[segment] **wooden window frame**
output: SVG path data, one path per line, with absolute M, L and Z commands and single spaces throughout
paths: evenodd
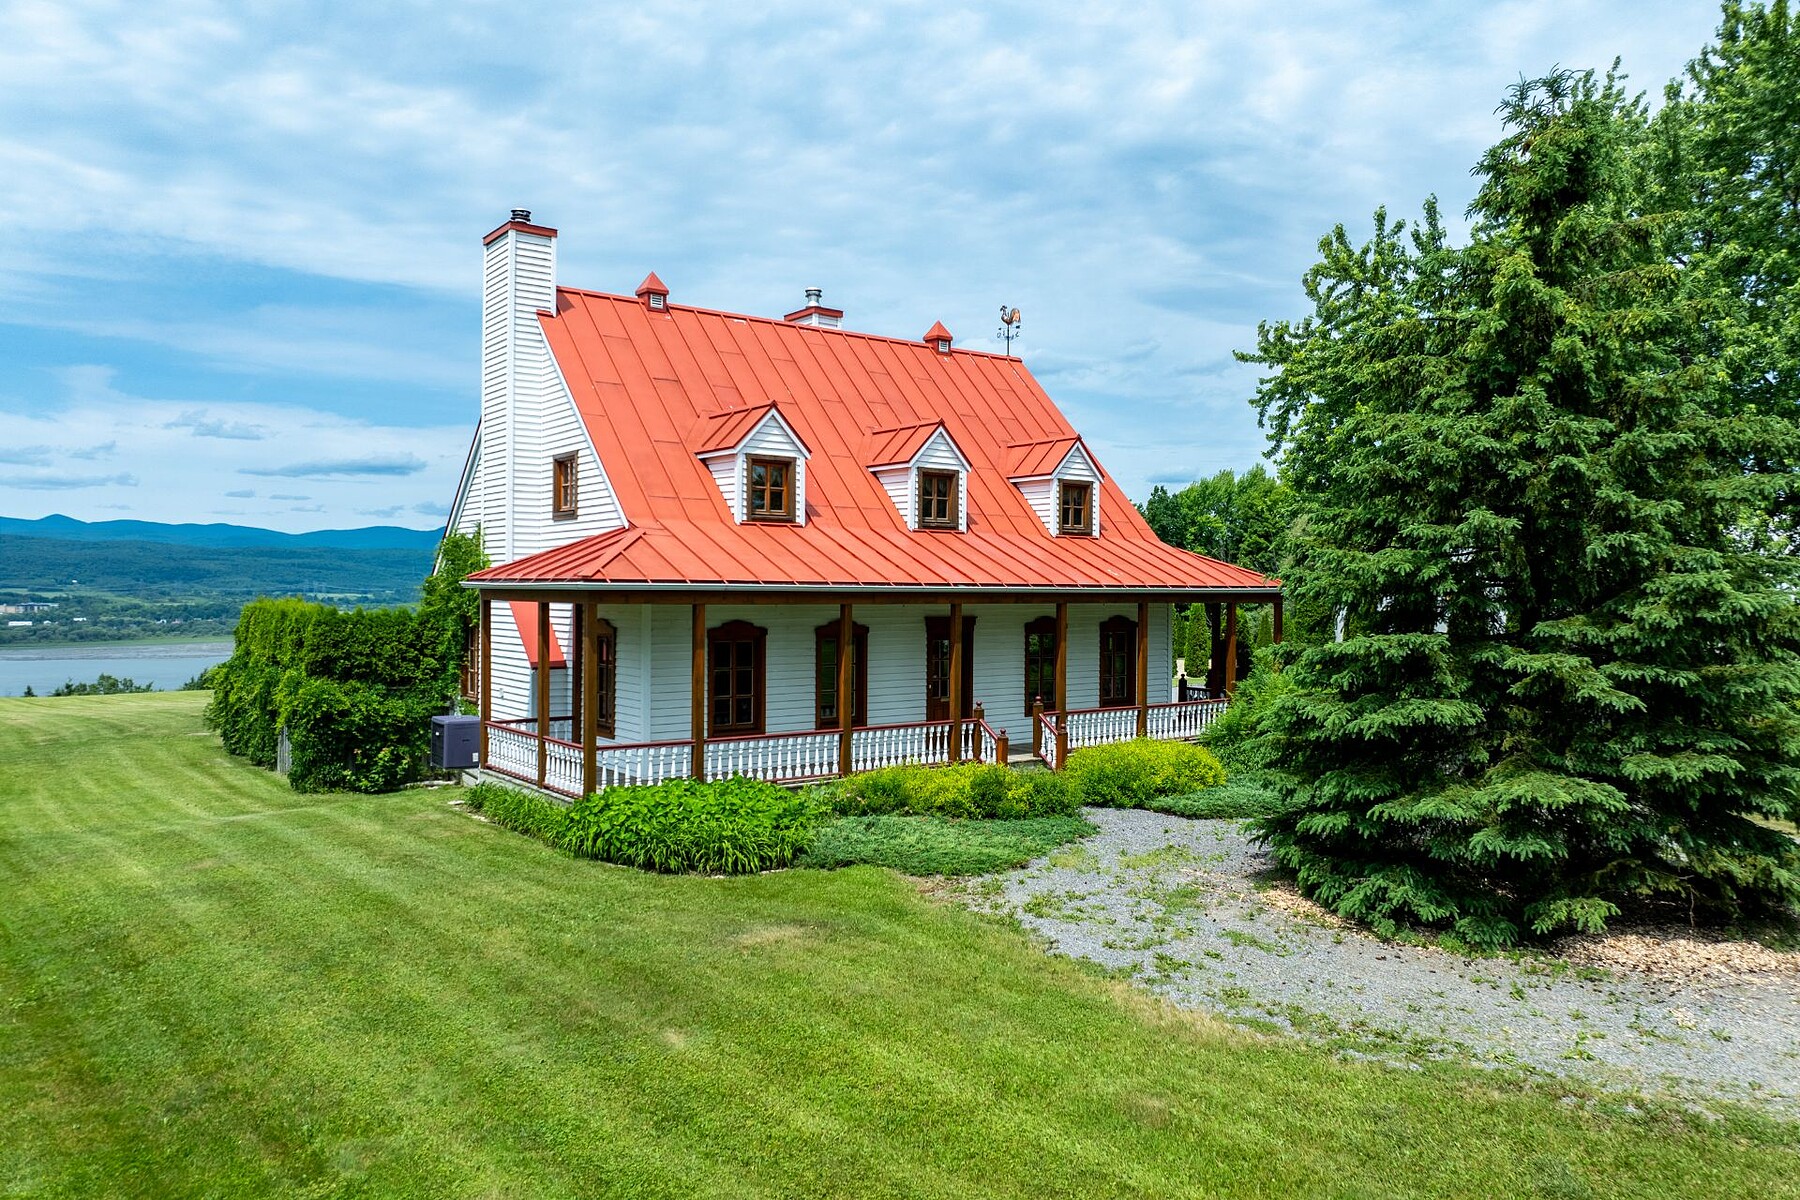
M 601 618 L 595 620 L 596 660 L 595 667 L 597 674 L 596 683 L 595 730 L 597 734 L 610 738 L 615 736 L 616 723 L 617 651 L 617 629 L 611 622 Z
M 929 615 L 924 618 L 926 634 L 925 643 L 924 684 L 926 720 L 948 718 L 932 718 L 931 712 L 934 669 L 940 668 L 946 691 L 943 703 L 948 710 L 949 645 L 949 615 Z M 966 614 L 962 617 L 963 633 L 962 712 L 965 717 L 972 711 L 974 688 L 974 627 L 977 618 Z M 940 641 L 944 642 L 946 651 L 940 664 L 934 649 Z
M 708 736 L 734 736 L 764 733 L 766 724 L 766 651 L 767 629 L 741 620 L 733 620 L 707 630 L 706 675 L 706 711 Z M 715 646 L 747 641 L 752 644 L 752 719 L 748 722 L 732 721 L 720 724 L 716 719 L 718 665 Z M 729 671 L 739 669 L 733 664 L 724 668 Z M 730 694 L 735 701 L 737 696 L 735 688 Z
M 916 494 L 918 529 L 957 531 L 960 527 L 960 511 L 961 471 L 921 468 L 917 471 Z M 941 479 L 947 481 L 947 518 L 928 517 L 926 509 L 927 501 L 925 484 L 928 479 Z
M 1045 700 L 1047 707 L 1054 708 L 1055 700 L 1056 621 L 1054 616 L 1045 615 L 1026 623 L 1023 630 L 1024 688 L 1024 709 L 1029 714 L 1035 701 L 1041 698 Z M 1031 653 L 1032 639 L 1034 635 L 1047 640 L 1048 650 L 1037 655 Z M 1038 688 L 1034 689 L 1032 665 L 1035 659 L 1038 663 Z
M 471 625 L 465 634 L 463 656 L 460 672 L 459 696 L 462 700 L 472 703 L 479 703 L 481 691 L 480 683 L 481 665 L 481 627 L 478 622 Z
M 1092 536 L 1095 528 L 1094 515 L 1095 491 L 1092 482 L 1076 480 L 1058 480 L 1058 528 L 1060 534 L 1083 536 Z M 1082 520 L 1078 523 L 1068 522 L 1069 504 L 1069 494 L 1072 489 L 1080 489 L 1084 497 L 1081 507 Z
M 565 520 L 577 517 L 579 508 L 579 492 L 578 453 L 572 452 L 555 456 L 552 460 L 552 515 L 554 519 Z
M 1099 625 L 1098 696 L 1100 708 L 1116 708 L 1137 706 L 1136 682 L 1137 621 L 1118 614 L 1103 621 Z M 1109 673 L 1108 668 L 1109 638 L 1123 637 L 1125 649 L 1125 665 L 1121 677 L 1123 690 L 1122 695 L 1116 688 L 1109 693 Z
M 829 679 L 829 690 L 835 694 L 837 682 L 837 668 L 835 658 L 828 674 L 824 663 L 826 643 L 836 641 L 839 629 L 838 622 L 834 620 L 816 627 L 814 678 L 815 704 L 815 729 L 835 729 L 840 727 L 840 719 L 835 711 L 827 717 L 825 710 L 826 683 Z M 853 692 L 852 727 L 861 727 L 867 724 L 868 702 L 868 626 L 855 622 L 852 635 L 853 655 Z
M 744 474 L 744 513 L 746 521 L 777 523 L 794 523 L 796 519 L 798 480 L 798 462 L 796 458 L 767 455 L 749 455 L 745 457 Z M 756 485 L 754 481 L 757 466 L 782 468 L 786 474 L 786 486 L 782 490 L 784 497 L 784 507 L 780 511 L 767 507 L 767 493 L 771 490 L 765 482 L 764 489 L 765 510 L 759 514 L 755 509 Z

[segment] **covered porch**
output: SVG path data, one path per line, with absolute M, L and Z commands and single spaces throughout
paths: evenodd
M 906 763 L 1037 762 L 1054 769 L 1080 748 L 1143 737 L 1173 740 L 1196 738 L 1227 704 L 1226 697 L 1176 701 L 1169 691 L 1169 606 L 1177 602 L 1225 604 L 1226 695 L 1234 688 L 1239 603 L 1273 603 L 1279 641 L 1281 600 L 1277 591 L 1014 593 L 972 591 L 959 594 L 803 592 L 761 588 L 712 592 L 550 588 L 497 584 L 482 587 L 475 689 L 482 718 L 480 764 L 488 772 L 571 798 L 616 786 L 745 776 L 788 785 Z M 529 704 L 496 704 L 497 656 L 522 648 L 516 667 L 530 671 Z M 1080 639 L 1083 685 L 1071 687 L 1071 643 Z

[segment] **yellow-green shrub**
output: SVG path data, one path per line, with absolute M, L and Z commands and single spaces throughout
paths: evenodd
M 1188 743 L 1138 739 L 1133 741 L 1083 748 L 1070 755 L 1064 772 L 1081 803 L 1100 806 L 1141 807 L 1156 797 L 1189 793 L 1224 783 L 1227 774 L 1215 755 L 1204 747 Z

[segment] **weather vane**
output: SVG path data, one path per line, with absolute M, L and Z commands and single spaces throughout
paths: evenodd
M 1016 307 L 1009 307 L 1003 304 L 1000 310 L 1002 324 L 997 334 L 1005 341 L 1006 353 L 1010 357 L 1012 342 L 1018 337 L 1022 322 L 1020 310 Z

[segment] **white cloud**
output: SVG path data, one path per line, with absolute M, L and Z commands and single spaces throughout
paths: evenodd
M 275 529 L 300 530 L 318 527 L 317 514 L 354 525 L 355 510 L 377 504 L 438 504 L 452 492 L 467 448 L 468 431 L 459 424 L 425 428 L 397 427 L 343 417 L 298 406 L 208 403 L 207 418 L 265 428 L 270 436 L 254 441 L 193 436 L 183 417 L 200 407 L 190 403 L 140 398 L 116 390 L 105 368 L 84 367 L 64 372 L 69 397 L 63 406 L 37 406 L 8 416 L 8 433 L 27 446 L 50 448 L 43 463 L 0 475 L 0 512 L 33 518 L 54 511 L 89 520 L 120 502 L 122 489 L 131 489 L 132 507 L 153 519 L 179 521 L 214 512 L 219 495 L 252 501 L 256 491 L 237 485 L 244 471 L 285 478 L 298 475 L 297 467 L 340 469 L 399 463 L 404 471 L 379 475 L 327 474 L 309 479 L 307 494 L 283 492 L 268 496 L 264 508 L 246 504 L 230 512 Z M 55 447 L 90 443 L 98 432 L 128 449 L 129 472 L 95 474 Z

